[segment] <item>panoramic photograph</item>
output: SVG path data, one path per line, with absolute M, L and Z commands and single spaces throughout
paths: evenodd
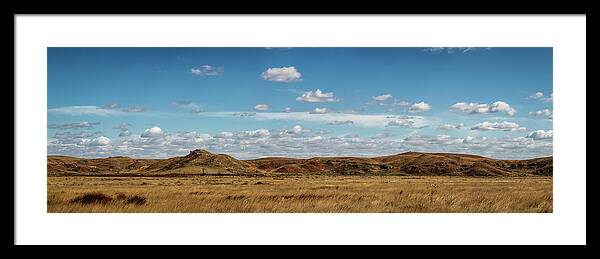
M 553 213 L 553 49 L 549 47 L 160 47 L 47 47 L 47 213 L 459 213 Z

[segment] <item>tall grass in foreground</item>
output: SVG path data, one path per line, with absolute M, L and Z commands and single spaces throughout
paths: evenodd
M 48 212 L 162 212 L 166 213 L 183 212 L 276 212 L 291 213 L 314 212 L 334 213 L 343 212 L 534 212 L 552 212 L 552 178 L 473 178 L 374 176 L 365 177 L 349 176 L 274 177 L 221 177 L 207 176 L 205 177 L 71 177 L 48 177 Z

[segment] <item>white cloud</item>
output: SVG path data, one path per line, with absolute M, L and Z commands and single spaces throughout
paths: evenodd
M 84 146 L 107 146 L 111 144 L 111 140 L 108 138 L 104 136 L 102 136 L 92 139 L 81 139 L 81 140 L 80 144 Z
M 329 110 L 326 108 L 315 108 L 314 110 L 309 112 L 311 114 L 324 114 L 328 112 Z
M 215 138 L 232 138 L 234 135 L 234 133 L 230 132 L 222 132 L 220 133 L 216 135 L 215 134 Z
M 295 126 L 275 134 L 266 129 L 232 132 L 224 132 L 212 135 L 195 132 L 166 133 L 160 138 L 145 138 L 137 135 L 111 140 L 105 137 L 96 137 L 97 133 L 86 132 L 74 133 L 62 133 L 48 139 L 48 154 L 74 155 L 80 157 L 103 157 L 121 155 L 137 158 L 161 158 L 186 155 L 191 149 L 202 148 L 214 153 L 225 153 L 241 159 L 248 159 L 269 156 L 305 157 L 324 156 L 376 156 L 396 154 L 408 151 L 465 153 L 482 155 L 497 158 L 521 159 L 552 155 L 552 141 L 539 141 L 533 137 L 548 139 L 549 132 L 543 132 L 547 135 L 530 133 L 531 137 L 502 138 L 490 137 L 453 137 L 446 135 L 409 135 L 397 140 L 392 133 L 386 132 L 369 136 L 353 135 L 334 136 L 321 131 L 310 131 L 299 125 Z
M 387 127 L 392 127 L 413 128 L 418 129 L 427 127 L 427 126 L 424 122 L 423 117 L 400 115 L 398 116 L 386 116 L 386 118 L 390 118 L 394 120 L 389 120 L 386 126 Z
M 530 99 L 540 99 L 544 97 L 544 94 L 541 92 L 536 92 L 536 93 L 528 97 Z
M 76 129 L 85 128 L 89 129 L 90 128 L 94 128 L 92 127 L 101 123 L 99 122 L 90 122 L 84 121 L 82 122 L 71 123 L 59 124 L 49 124 L 48 127 L 50 129 Z
M 382 94 L 384 95 L 374 96 L 373 95 L 372 99 L 378 102 L 384 102 L 391 98 L 393 96 L 390 94 Z
M 295 136 L 299 136 L 310 131 L 310 130 L 304 128 L 300 125 L 294 125 L 291 129 L 287 130 L 289 129 L 281 130 L 279 133 L 279 135 L 273 137 L 289 136 L 291 135 Z
M 382 139 L 388 138 L 396 136 L 395 134 L 387 132 L 383 133 L 379 133 L 372 136 L 369 138 L 377 140 Z
M 99 115 L 101 116 L 116 115 L 121 112 L 113 109 L 108 109 L 96 106 L 65 106 L 67 107 L 50 108 L 47 112 L 52 113 L 60 114 L 76 116 L 85 115 Z
M 413 135 L 407 137 L 402 140 L 402 142 L 411 145 L 451 145 L 464 144 L 464 138 L 454 138 L 450 136 L 446 135 L 426 136 L 417 135 Z
M 539 110 L 534 112 L 530 112 L 529 115 L 531 116 L 543 118 L 549 119 L 553 119 L 553 113 L 551 110 L 547 109 L 542 109 L 544 110 Z
M 404 101 L 397 101 L 393 103 L 392 102 L 392 106 L 395 106 L 406 107 L 411 105 L 410 102 Z
M 164 135 L 162 129 L 159 127 L 156 126 L 145 130 L 141 135 L 142 138 L 156 138 L 161 137 Z
M 287 113 L 289 113 L 293 111 L 290 107 L 286 107 L 283 111 Z
M 111 103 L 105 106 L 105 108 L 110 109 L 116 109 L 120 107 L 120 105 L 118 103 L 114 102 L 112 103 Z
M 270 109 L 271 107 L 270 105 L 266 104 L 258 104 L 254 106 L 254 109 L 258 111 L 265 111 Z
M 493 103 L 492 103 L 489 108 L 489 112 L 492 113 L 503 112 L 511 116 L 515 114 L 513 113 L 516 113 L 516 110 L 514 108 L 510 107 L 510 105 L 502 101 L 498 101 Z
M 330 122 L 327 124 L 332 125 L 345 125 L 354 124 L 354 122 L 350 120 L 337 120 Z
M 540 140 L 553 139 L 553 131 L 551 130 L 546 131 L 542 130 L 531 131 L 527 136 L 527 138 L 531 138 L 535 140 Z
M 527 98 L 527 99 L 540 100 L 544 102 L 545 103 L 554 101 L 553 100 L 553 93 L 549 93 L 551 94 L 547 97 L 546 96 L 543 92 L 537 92 L 535 93 Z
M 441 130 L 456 130 L 460 129 L 465 125 L 462 123 L 460 123 L 455 125 L 451 124 L 443 124 L 438 126 L 438 129 Z
M 258 129 L 256 130 L 239 132 L 236 136 L 242 138 L 262 138 L 267 137 L 270 135 L 270 131 L 266 129 Z
M 302 102 L 337 102 L 340 100 L 335 97 L 333 92 L 328 93 L 324 93 L 319 89 L 315 90 L 317 91 L 309 91 L 304 93 L 300 96 L 296 98 L 297 101 Z
M 489 107 L 487 104 L 471 103 L 460 102 L 451 106 L 450 109 L 451 111 L 458 112 L 458 111 L 469 114 L 485 113 L 489 111 Z
M 284 83 L 292 82 L 296 82 L 301 81 L 301 74 L 295 67 L 291 66 L 290 67 L 270 68 L 263 72 L 262 72 L 261 76 L 264 80 L 276 82 L 286 82 Z
M 108 137 L 101 136 L 99 137 L 95 139 L 94 138 L 94 143 L 96 143 L 98 145 L 103 145 L 101 146 L 108 145 L 112 142 L 111 141 Z
M 401 118 L 415 120 L 415 127 L 424 127 L 429 123 L 427 118 L 420 116 L 394 116 L 383 114 L 358 114 L 334 112 L 328 111 L 324 114 L 315 115 L 314 110 L 311 112 L 279 112 L 255 113 L 249 118 L 260 121 L 270 120 L 283 121 L 290 121 L 296 123 L 301 123 L 306 122 L 327 124 L 328 123 L 336 120 L 341 121 L 353 121 L 354 126 L 370 128 L 384 128 L 387 126 L 388 122 L 395 118 Z M 206 112 L 199 115 L 210 117 L 229 117 L 233 114 L 230 112 Z M 325 108 L 320 108 L 321 113 Z M 236 111 L 237 116 L 241 116 Z
M 296 126 L 292 127 L 292 132 L 295 134 L 301 134 L 303 130 L 303 129 L 301 125 L 294 125 Z
M 235 116 L 244 117 L 249 117 L 254 116 L 258 113 L 252 112 L 235 112 L 231 115 Z
M 419 102 L 421 103 L 415 103 L 409 107 L 409 112 L 413 113 L 420 112 L 425 112 L 431 110 L 432 106 L 424 102 Z
M 519 124 L 512 122 L 505 122 L 507 121 L 499 122 L 493 122 L 484 121 L 486 122 L 479 123 L 472 127 L 471 126 L 471 130 L 481 130 L 485 131 L 489 130 L 498 131 L 522 131 L 527 129 L 519 126 Z
M 131 107 L 127 107 L 121 110 L 124 112 L 131 113 L 141 112 L 145 112 L 146 110 L 146 108 L 141 106 L 129 106 Z
M 388 126 L 397 126 L 407 128 L 413 128 L 415 123 L 413 120 L 407 119 L 394 119 L 396 120 L 389 121 L 387 125 Z
M 210 65 L 201 65 L 203 66 L 191 68 L 191 73 L 198 76 L 217 76 L 222 74 L 224 70 L 223 69 L 223 68 L 218 67 L 214 67 Z
M 460 102 L 455 104 L 450 107 L 450 111 L 457 112 L 461 112 L 467 114 L 472 114 L 493 113 L 498 113 L 500 112 L 505 113 L 511 116 L 515 114 L 517 111 L 505 102 L 501 101 L 496 101 L 495 103 L 489 104 L 470 103 Z

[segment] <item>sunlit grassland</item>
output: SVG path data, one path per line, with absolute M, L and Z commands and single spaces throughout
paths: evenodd
M 111 212 L 205 213 L 209 212 L 230 213 L 258 212 L 283 213 L 322 212 L 326 213 L 355 212 L 361 213 L 382 212 L 410 213 L 415 212 L 521 212 L 529 213 L 552 212 L 552 177 L 525 177 L 521 178 L 491 177 L 482 178 L 472 177 L 418 177 L 396 176 L 312 176 L 267 176 L 263 177 L 235 176 L 155 177 L 84 177 L 80 176 L 48 177 L 47 204 L 47 212 Z M 87 193 L 105 194 L 101 200 L 83 203 L 81 198 Z

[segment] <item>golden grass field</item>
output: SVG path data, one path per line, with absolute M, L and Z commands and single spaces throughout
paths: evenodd
M 47 212 L 54 213 L 89 212 L 96 213 L 112 212 L 167 213 L 307 213 L 313 212 L 328 213 L 366 213 L 379 212 L 410 213 L 414 212 L 475 213 L 515 212 L 522 213 L 551 213 L 553 206 L 552 177 L 447 177 L 427 176 L 419 177 L 397 176 L 322 176 L 316 175 L 279 177 L 275 176 L 254 177 L 244 176 L 212 176 L 206 175 L 191 177 L 106 177 L 84 176 L 49 176 L 47 184 Z M 91 193 L 100 193 L 98 198 L 82 196 Z

